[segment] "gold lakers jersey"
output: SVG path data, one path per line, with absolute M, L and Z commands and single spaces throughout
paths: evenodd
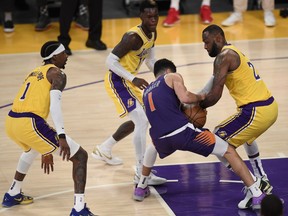
M 49 113 L 50 101 L 50 95 L 51 83 L 47 80 L 46 75 L 47 71 L 52 67 L 56 66 L 52 64 L 46 64 L 48 65 L 41 66 L 34 69 L 26 78 L 15 98 L 12 107 L 12 111 L 19 113 L 26 112 L 30 112 L 35 114 L 43 118 L 43 119 L 47 119 Z
M 231 96 L 233 97 L 238 107 L 248 104 L 252 102 L 268 100 L 267 99 L 272 96 L 270 92 L 254 67 L 250 60 L 235 47 L 232 45 L 225 45 L 222 50 L 226 49 L 230 49 L 235 51 L 239 55 L 240 59 L 240 64 L 238 68 L 227 75 L 227 78 L 225 84 L 229 91 Z
M 150 49 L 154 46 L 155 38 L 155 33 L 152 33 L 152 37 L 149 39 L 145 34 L 142 29 L 140 25 L 132 28 L 127 31 L 127 33 L 134 32 L 138 34 L 141 38 L 143 42 L 143 44 L 141 48 L 137 50 L 132 50 L 130 51 L 124 56 L 120 59 L 120 64 L 128 71 L 135 75 L 137 74 L 140 67 L 143 62 L 146 58 L 148 54 Z

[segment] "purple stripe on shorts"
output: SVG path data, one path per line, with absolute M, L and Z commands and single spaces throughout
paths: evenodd
M 121 100 L 123 105 L 125 106 L 128 112 L 130 112 L 136 108 L 136 100 L 133 95 L 129 88 L 125 83 L 123 79 L 116 74 L 112 72 L 111 73 L 111 80 L 113 84 L 113 89 L 116 95 L 118 95 L 119 100 Z
M 251 108 L 259 106 L 266 106 L 272 104 L 274 100 L 274 97 L 273 96 L 268 99 L 264 101 L 259 101 L 251 103 L 250 103 L 246 105 L 241 106 L 240 108 Z
M 57 147 L 55 146 L 59 147 L 58 138 L 56 131 L 51 127 L 48 124 L 44 119 L 37 115 L 33 113 L 26 112 L 22 113 L 18 113 L 14 112 L 11 110 L 8 115 L 11 117 L 16 118 L 32 118 L 33 120 L 33 126 L 36 133 L 44 140 L 55 148 Z

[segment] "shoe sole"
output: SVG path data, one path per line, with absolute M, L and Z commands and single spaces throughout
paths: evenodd
M 175 23 L 171 24 L 164 23 L 162 24 L 164 28 L 165 27 L 172 27 L 180 23 L 180 20 L 176 21 Z
M 85 27 L 80 24 L 76 23 L 75 22 L 75 26 L 85 31 L 88 31 L 89 29 L 89 27 Z
M 36 28 L 35 26 L 35 31 L 39 32 L 47 30 L 53 25 L 51 23 L 49 24 L 44 28 Z

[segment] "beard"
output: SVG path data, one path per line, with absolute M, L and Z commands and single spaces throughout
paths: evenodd
M 216 57 L 218 54 L 218 50 L 217 46 L 215 42 L 213 42 L 213 44 L 210 53 L 209 51 L 209 56 L 212 57 Z

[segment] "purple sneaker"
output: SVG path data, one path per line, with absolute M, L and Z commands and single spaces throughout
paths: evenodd
M 262 193 L 259 197 L 253 197 L 252 200 L 252 209 L 255 210 L 260 210 L 261 206 L 261 202 L 266 195 L 267 194 Z
M 145 198 L 149 196 L 150 195 L 150 191 L 148 185 L 147 187 L 143 189 L 139 187 L 136 187 L 134 191 L 133 198 L 134 200 L 139 201 L 143 201 L 144 199 Z

